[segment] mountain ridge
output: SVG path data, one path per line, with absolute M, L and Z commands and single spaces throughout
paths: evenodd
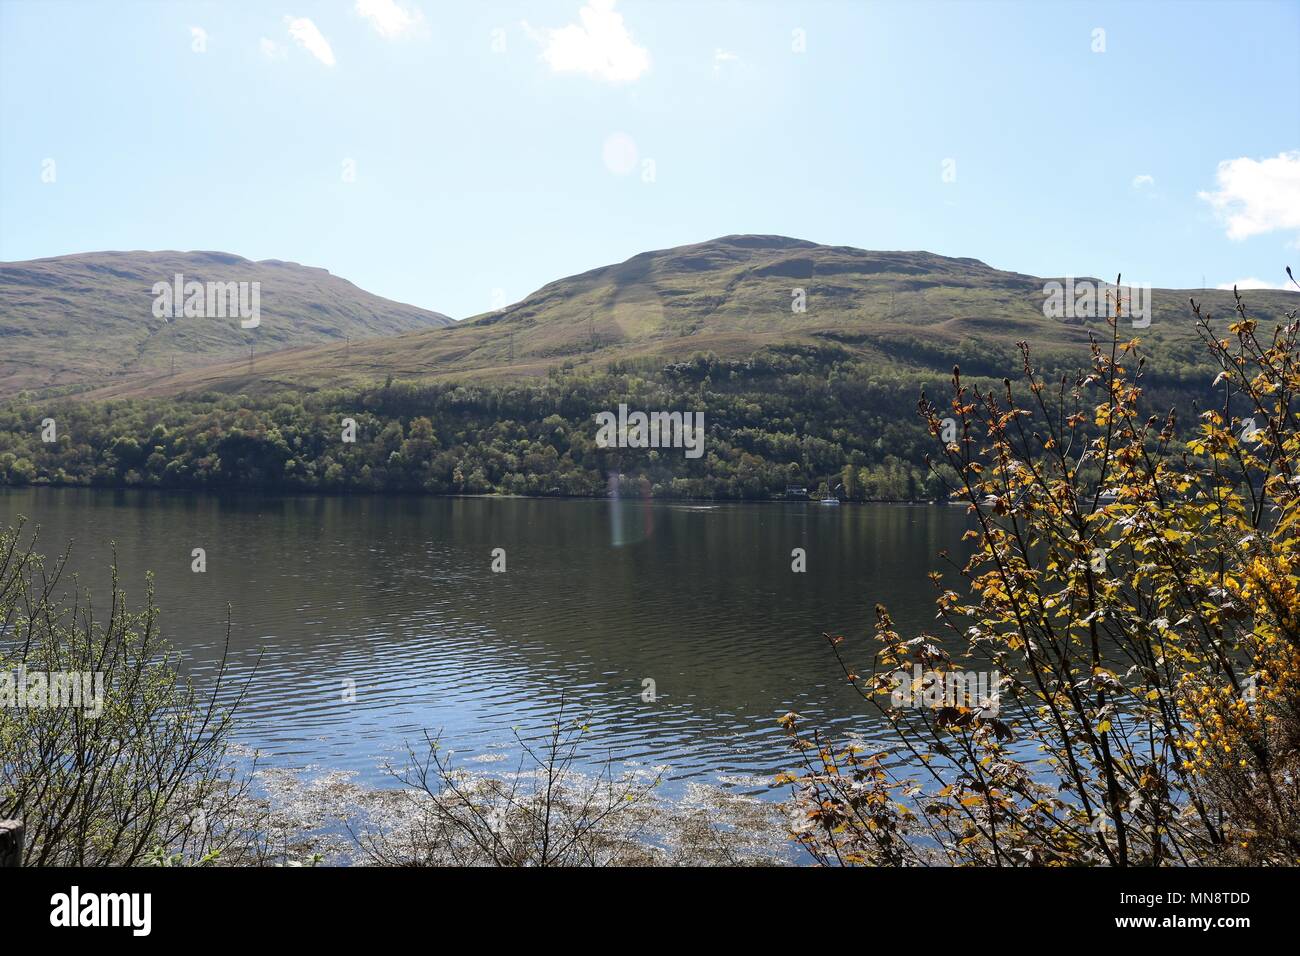
M 1000 375 L 1017 367 L 1016 341 L 1026 341 L 1051 364 L 1085 360 L 1089 333 L 1108 332 L 1103 318 L 1048 319 L 1043 308 L 1046 284 L 1066 277 L 1039 277 L 994 267 L 976 258 L 946 256 L 925 251 L 867 250 L 777 235 L 737 234 L 647 252 L 546 283 L 516 303 L 457 322 L 391 332 L 350 341 L 291 342 L 276 351 L 218 361 L 174 375 L 154 367 L 86 391 L 91 399 L 216 392 L 230 394 L 355 385 L 392 378 L 407 381 L 537 378 L 559 369 L 598 369 L 627 362 L 650 369 L 706 352 L 739 359 L 766 349 L 841 349 L 856 360 L 914 369 L 919 374 L 972 366 Z M 1193 294 L 1214 315 L 1230 312 L 1233 302 L 1230 291 L 1156 289 L 1151 327 L 1131 331 L 1175 363 L 1194 364 L 1200 352 L 1187 301 Z M 1294 292 L 1251 290 L 1247 299 L 1262 319 L 1279 318 L 1296 304 Z M 1076 282 L 1103 280 L 1081 275 Z
M 867 362 L 900 365 L 928 373 L 962 363 L 1014 372 L 1017 361 L 1015 342 L 1023 340 L 1054 361 L 1071 357 L 1085 362 L 1088 335 L 1105 329 L 1104 319 L 1048 320 L 1043 311 L 1045 283 L 1066 277 L 1038 277 L 993 267 L 971 257 L 950 257 L 924 251 L 872 251 L 781 236 L 740 234 L 652 251 L 549 282 L 514 304 L 464 319 L 453 326 L 341 346 L 326 345 L 261 357 L 253 366 L 229 362 L 170 381 L 129 382 L 93 393 L 93 397 L 320 388 L 322 384 L 354 385 L 392 377 L 403 381 L 506 379 L 544 376 L 554 368 L 599 369 L 614 363 L 671 364 L 700 351 L 737 359 L 770 348 L 840 348 Z M 1231 309 L 1231 292 L 1155 289 L 1153 327 L 1134 332 L 1180 362 L 1192 362 L 1199 352 L 1186 301 L 1193 293 L 1217 314 Z M 1289 305 L 1290 292 L 1252 291 L 1248 296 L 1265 318 L 1280 316 Z M 797 289 L 806 292 L 805 312 L 792 310 Z
M 0 262 L 0 395 L 30 389 L 56 393 L 106 385 L 117 380 L 177 369 L 181 373 L 255 351 L 275 350 L 336 340 L 387 335 L 450 324 L 450 317 L 369 293 L 326 269 L 277 259 L 253 260 L 232 253 L 210 250 L 113 250 Z M 156 283 L 172 283 L 177 273 L 190 282 L 258 282 L 261 322 L 256 329 L 243 328 L 233 319 L 155 315 L 153 289 Z

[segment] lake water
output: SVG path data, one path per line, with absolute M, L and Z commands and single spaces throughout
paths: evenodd
M 263 751 L 267 765 L 352 771 L 362 784 L 392 785 L 381 765 L 404 762 L 406 746 L 437 730 L 463 758 L 513 767 L 513 727 L 526 736 L 546 729 L 563 700 L 569 712 L 590 714 L 591 740 L 628 766 L 668 766 L 669 791 L 689 778 L 757 792 L 793 760 L 776 718 L 793 709 L 829 727 L 875 739 L 882 726 L 841 677 L 822 632 L 842 632 L 864 649 L 877 601 L 887 604 L 904 634 L 933 626 L 933 589 L 925 577 L 944 548 L 961 555 L 968 519 L 961 507 L 886 505 L 826 507 L 813 503 L 716 504 L 465 498 L 215 495 L 151 491 L 32 488 L 0 490 L 0 521 L 11 525 L 21 514 L 40 527 L 41 550 L 50 555 L 73 541 L 71 566 L 91 592 L 106 601 L 111 542 L 116 542 L 121 581 L 134 600 L 143 597 L 145 572 L 154 571 L 163 629 L 199 683 L 210 677 L 223 644 L 227 605 L 231 607 L 233 671 L 242 678 L 262 656 L 241 715 L 237 739 Z M 792 548 L 807 550 L 807 573 L 791 572 Z M 191 571 L 193 548 L 206 550 L 206 573 Z M 505 549 L 506 572 L 491 571 L 496 548 Z M 654 681 L 655 700 L 642 700 L 646 679 Z

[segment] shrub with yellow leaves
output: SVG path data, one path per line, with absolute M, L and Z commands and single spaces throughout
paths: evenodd
M 1050 384 L 1038 375 L 1022 342 L 1023 383 L 991 394 L 966 386 L 955 368 L 950 416 L 958 423 L 958 437 L 943 447 L 943 458 L 959 478 L 951 493 L 969 505 L 973 554 L 955 567 L 963 582 L 956 590 L 933 573 L 944 636 L 900 637 L 885 609 L 878 608 L 870 668 L 855 667 L 842 637 L 828 637 L 848 681 L 892 725 L 894 746 L 831 745 L 794 713 L 781 719 L 800 757 L 799 769 L 780 778 L 795 788 L 794 836 L 821 863 L 905 865 L 1274 865 L 1300 862 L 1300 491 L 1300 358 L 1296 312 L 1269 333 L 1261 331 L 1240 297 L 1224 335 L 1193 299 L 1190 315 L 1219 374 L 1212 387 L 1213 407 L 1198 414 L 1194 433 L 1181 436 L 1180 408 L 1145 417 L 1139 412 L 1145 363 L 1139 340 L 1121 341 L 1122 313 L 1109 320 L 1110 342 L 1092 340 L 1090 370 Z M 939 683 L 977 661 L 1002 674 L 996 706 L 944 701 L 921 707 L 894 707 L 886 696 L 902 682 Z M 923 396 L 920 409 L 937 438 L 946 414 Z

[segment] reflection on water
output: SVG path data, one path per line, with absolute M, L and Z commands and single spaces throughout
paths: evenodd
M 405 745 L 438 728 L 461 755 L 489 760 L 509 753 L 513 727 L 526 735 L 545 727 L 561 701 L 592 715 L 592 739 L 621 759 L 644 766 L 667 765 L 674 781 L 693 777 L 757 787 L 791 760 L 775 718 L 792 709 L 870 738 L 879 727 L 839 675 L 821 632 L 868 633 L 875 602 L 887 603 L 903 633 L 933 625 L 933 589 L 925 577 L 941 549 L 962 553 L 963 508 L 885 505 L 825 508 L 812 504 L 707 504 L 566 500 L 223 496 L 121 490 L 25 489 L 0 491 L 0 522 L 24 515 L 41 528 L 41 550 L 52 554 L 74 539 L 71 566 L 101 600 L 107 591 L 110 542 L 116 542 L 122 583 L 135 598 L 143 596 L 145 571 L 155 571 L 163 628 L 199 681 L 211 676 L 223 644 L 227 604 L 231 608 L 233 668 L 241 677 L 262 657 L 242 713 L 238 739 L 265 752 L 270 764 L 352 770 L 363 783 L 386 784 L 381 763 L 404 759 Z M 791 549 L 807 550 L 807 574 L 791 572 Z M 192 549 L 206 549 L 206 574 L 191 572 Z M 490 570 L 496 547 L 506 550 L 507 572 Z M 642 700 L 646 678 L 653 680 L 656 700 Z

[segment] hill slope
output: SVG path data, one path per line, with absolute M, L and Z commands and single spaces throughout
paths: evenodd
M 90 253 L 0 264 L 0 396 L 24 389 L 58 390 L 108 384 L 143 374 L 169 374 L 174 360 L 178 373 L 249 354 L 250 345 L 257 353 L 336 340 L 381 336 L 448 325 L 452 320 L 440 314 L 372 295 L 325 270 L 276 260 L 253 261 L 221 252 L 133 252 Z M 178 272 L 189 282 L 260 282 L 260 327 L 243 330 L 238 318 L 155 318 L 153 286 L 158 282 L 171 283 Z
M 927 372 L 950 370 L 954 363 L 975 372 L 1001 375 L 1016 370 L 1015 341 L 1028 340 L 1040 358 L 1078 364 L 1085 359 L 1088 330 L 1104 330 L 1104 320 L 1048 319 L 1043 312 L 1045 279 L 993 268 L 975 259 L 945 257 L 923 252 L 873 252 L 774 236 L 730 236 L 707 242 L 640 254 L 626 261 L 549 283 L 515 305 L 443 328 L 360 342 L 312 347 L 215 366 L 184 375 L 129 381 L 94 393 L 94 397 L 215 391 L 256 393 L 383 380 L 494 379 L 542 375 L 557 364 L 604 369 L 611 362 L 667 363 L 709 350 L 722 358 L 746 357 L 765 347 L 836 347 L 858 360 Z M 1172 366 L 1198 363 L 1200 353 L 1187 304 L 1192 294 L 1214 315 L 1227 316 L 1232 304 L 1231 292 L 1154 290 L 1151 326 L 1131 331 Z M 1247 297 L 1256 317 L 1271 321 L 1300 302 L 1300 294 L 1252 290 Z M 796 289 L 804 290 L 806 312 L 792 309 Z
M 1028 340 L 1044 377 L 1068 376 L 1089 364 L 1087 333 L 1111 337 L 1105 320 L 1044 316 L 1044 280 L 994 269 L 975 260 L 826 247 L 777 237 L 729 237 L 711 242 L 648 254 L 547 285 L 516 305 L 449 327 L 351 343 L 294 348 L 171 376 L 145 374 L 64 400 L 0 402 L 0 484 L 46 483 L 160 487 L 604 496 L 615 480 L 621 496 L 766 499 L 793 485 L 841 487 L 846 498 L 911 500 L 943 497 L 945 478 L 925 464 L 936 443 L 916 409 L 921 391 L 943 402 L 956 363 L 966 385 L 989 391 L 1020 374 L 1016 340 Z M 1142 415 L 1175 413 L 1178 438 L 1189 436 L 1201 409 L 1225 401 L 1192 323 L 1185 292 L 1156 290 L 1149 328 L 1119 330 L 1143 339 Z M 673 450 L 601 446 L 595 417 L 625 404 L 634 409 L 695 411 L 706 414 L 704 455 L 692 458 Z M 1267 326 L 1300 303 L 1300 293 L 1247 292 L 1248 312 Z M 1197 292 L 1218 333 L 1232 316 L 1230 293 Z M 58 420 L 57 442 L 42 439 L 47 416 Z M 806 293 L 808 311 L 791 310 L 792 289 Z M 346 419 L 356 426 L 350 442 L 340 429 Z M 113 395 L 133 396 L 131 401 L 87 401 Z

